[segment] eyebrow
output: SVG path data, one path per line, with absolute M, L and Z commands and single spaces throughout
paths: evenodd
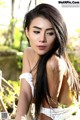
M 42 28 L 35 26 L 33 26 L 33 28 L 37 28 L 37 29 L 41 30 Z M 45 29 L 47 30 L 54 30 L 52 27 L 50 28 Z

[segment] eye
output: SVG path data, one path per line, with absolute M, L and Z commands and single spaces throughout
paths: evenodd
M 39 31 L 32 31 L 36 34 L 39 34 L 41 32 Z
M 46 34 L 51 36 L 54 35 L 54 32 L 47 32 Z

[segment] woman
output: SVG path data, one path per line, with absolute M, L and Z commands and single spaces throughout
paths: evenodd
M 23 60 L 23 68 L 21 76 L 20 74 L 21 84 L 20 95 L 18 105 L 16 120 L 21 120 L 25 118 L 21 117 L 28 113 L 31 103 L 34 102 L 35 104 L 35 119 L 44 120 L 69 120 L 69 118 L 73 119 L 75 112 L 76 119 L 78 120 L 78 113 L 79 109 L 78 105 L 79 91 L 79 78 L 74 68 L 71 64 L 68 58 L 66 53 L 67 35 L 67 31 L 66 26 L 62 17 L 58 10 L 54 7 L 48 4 L 40 4 L 37 6 L 25 15 L 24 22 L 24 29 L 27 37 L 29 41 L 30 47 L 29 47 L 24 51 Z

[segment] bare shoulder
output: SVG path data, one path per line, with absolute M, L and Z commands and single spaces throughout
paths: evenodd
M 31 57 L 34 56 L 34 52 L 32 48 L 31 47 L 27 47 L 24 51 L 23 56 L 23 58 L 29 61 L 33 58 Z
M 54 69 L 58 67 L 59 62 L 59 58 L 55 55 L 54 55 L 48 60 L 47 64 L 47 68 L 54 70 Z
M 32 51 L 33 51 L 31 47 L 29 47 L 25 49 L 23 55 L 23 72 L 29 72 L 31 68 L 30 65 L 30 60 L 32 56 Z
M 27 47 L 24 51 L 24 55 L 30 56 L 31 55 L 33 51 L 31 47 Z
M 59 71 L 66 70 L 67 67 L 65 66 L 67 66 L 65 61 L 63 57 L 59 57 L 55 55 L 54 55 L 48 60 L 47 64 L 47 68 L 53 71 L 55 70 Z

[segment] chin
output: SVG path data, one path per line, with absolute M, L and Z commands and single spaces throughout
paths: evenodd
M 41 56 L 46 54 L 47 52 L 42 53 L 42 51 L 40 54 L 40 52 L 37 54 Z

